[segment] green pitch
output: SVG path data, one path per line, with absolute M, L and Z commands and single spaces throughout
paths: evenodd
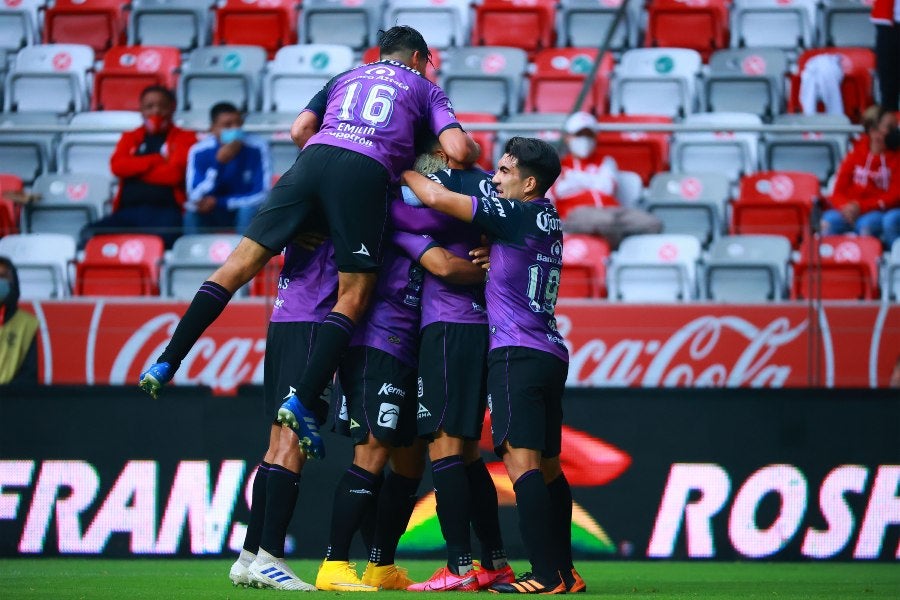
M 604 600 L 644 598 L 655 600 L 680 599 L 809 599 L 813 600 L 900 599 L 900 565 L 883 563 L 762 563 L 580 562 L 576 565 L 589 586 L 587 593 L 577 597 L 582 600 L 595 596 Z M 227 578 L 231 561 L 213 560 L 180 560 L 155 558 L 142 560 L 24 559 L 0 560 L 0 599 L 105 600 L 181 599 L 254 600 L 286 596 L 286 592 L 233 588 Z M 401 561 L 415 580 L 425 579 L 439 565 L 436 561 Z M 290 564 L 301 577 L 313 582 L 318 562 L 290 560 Z M 395 600 L 412 595 L 407 592 L 378 592 L 378 600 Z M 326 596 L 347 596 L 331 592 L 315 592 Z M 448 597 L 471 597 L 471 594 L 457 593 Z M 524 567 L 523 561 L 514 561 L 513 567 Z

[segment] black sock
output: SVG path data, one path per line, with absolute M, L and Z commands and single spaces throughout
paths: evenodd
M 413 479 L 402 476 L 390 471 L 387 475 L 380 491 L 378 500 L 377 523 L 373 543 L 370 549 L 369 560 L 379 566 L 394 564 L 396 549 L 400 538 L 405 531 L 417 499 L 416 495 L 421 479 Z
M 432 474 L 437 504 L 436 510 L 447 547 L 448 559 L 448 566 L 453 573 L 458 574 L 468 571 L 472 563 L 469 508 L 469 484 L 461 455 L 453 455 L 432 461 Z
M 217 319 L 232 297 L 232 293 L 220 285 L 210 281 L 205 281 L 198 290 L 186 311 L 176 327 L 172 339 L 156 362 L 168 362 L 177 368 L 190 350 L 207 328 Z
M 312 351 L 303 374 L 297 385 L 297 396 L 307 409 L 314 410 L 321 423 L 327 416 L 328 405 L 319 399 L 327 384 L 333 377 L 341 357 L 349 344 L 355 325 L 347 316 L 332 311 L 325 318 L 318 330 Z
M 361 537 L 366 548 L 367 555 L 371 554 L 375 546 L 376 530 L 377 525 L 378 503 L 383 493 L 383 488 L 379 492 L 377 501 L 370 506 L 360 523 L 359 530 Z
M 466 466 L 466 473 L 469 484 L 470 494 L 470 517 L 472 525 L 481 547 L 480 561 L 483 567 L 493 570 L 506 566 L 507 562 L 499 521 L 497 492 L 490 474 L 483 460 L 480 458 Z
M 243 549 L 254 554 L 258 553 L 259 546 L 261 541 L 263 527 L 266 511 L 266 493 L 268 473 L 271 465 L 264 461 L 258 466 L 254 480 L 251 499 L 251 510 L 246 532 Z
M 520 476 L 514 484 L 514 488 L 519 515 L 520 532 L 528 553 L 534 575 L 544 584 L 551 585 L 558 580 L 560 571 L 559 544 L 555 524 L 548 516 L 552 514 L 550 495 L 540 471 L 534 468 Z
M 334 497 L 329 544 L 326 559 L 337 561 L 348 561 L 351 542 L 362 520 L 376 503 L 383 478 L 381 474 L 371 473 L 355 465 L 351 465 L 338 483 Z
M 289 470 L 279 465 L 274 464 L 270 466 L 267 479 L 265 516 L 261 540 L 259 547 L 274 556 L 279 558 L 284 556 L 284 547 L 287 529 L 293 514 L 298 496 L 300 475 Z
M 573 567 L 571 532 L 572 510 L 572 498 L 571 489 L 565 475 L 561 474 L 547 485 L 551 501 L 553 514 L 562 546 L 563 569 L 568 573 Z

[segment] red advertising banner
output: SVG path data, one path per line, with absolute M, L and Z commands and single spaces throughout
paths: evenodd
M 604 387 L 887 387 L 894 367 L 900 357 L 900 305 L 872 303 L 825 303 L 818 309 L 805 304 L 745 305 L 701 304 L 677 305 L 641 305 L 583 301 L 562 301 L 557 309 L 560 332 L 567 338 L 570 351 L 569 385 Z M 92 300 L 75 300 L 26 303 L 26 309 L 36 314 L 40 322 L 41 381 L 47 384 L 131 384 L 162 351 L 187 305 L 183 302 Z M 262 383 L 263 360 L 269 305 L 264 299 L 233 301 L 191 351 L 173 380 L 177 385 L 206 385 L 227 394 L 243 383 Z

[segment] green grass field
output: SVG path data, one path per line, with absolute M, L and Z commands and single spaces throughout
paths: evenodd
M 588 584 L 588 592 L 580 597 L 597 596 L 605 600 L 643 598 L 656 600 L 696 598 L 701 599 L 765 598 L 776 599 L 900 599 L 900 566 L 895 564 L 795 563 L 580 562 L 576 565 Z M 230 561 L 154 559 L 136 560 L 28 559 L 0 560 L 0 600 L 50 599 L 57 600 L 82 599 L 191 599 L 248 600 L 285 595 L 281 592 L 232 587 L 227 578 Z M 425 579 L 438 565 L 436 561 L 401 561 L 414 579 Z M 308 581 L 313 581 L 317 563 L 312 561 L 289 561 L 296 573 Z M 379 592 L 379 600 L 395 600 L 410 593 L 404 592 Z M 330 596 L 347 595 L 328 592 L 316 592 Z M 450 597 L 468 596 L 459 592 Z

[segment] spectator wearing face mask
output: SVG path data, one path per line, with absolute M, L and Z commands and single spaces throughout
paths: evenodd
M 187 190 L 188 200 L 185 206 L 184 232 L 190 234 L 219 229 L 235 230 L 241 235 L 265 198 L 272 178 L 270 152 L 267 142 L 255 136 L 246 135 L 243 129 L 243 116 L 236 106 L 226 101 L 213 106 L 210 111 L 211 135 L 196 143 L 189 152 L 187 168 Z
M 853 231 L 860 235 L 879 237 L 888 248 L 900 235 L 900 148 L 900 135 L 895 114 L 881 107 L 873 106 L 866 110 L 863 116 L 864 133 L 846 155 L 839 168 L 830 202 L 831 208 L 823 213 L 821 222 L 823 234 L 840 234 Z
M 615 248 L 626 235 L 648 233 L 658 233 L 662 231 L 662 223 L 657 217 L 643 210 L 621 205 L 616 195 L 619 172 L 614 159 L 605 155 L 597 144 L 596 131 L 597 121 L 590 113 L 578 112 L 571 115 L 565 123 L 565 143 L 568 151 L 561 159 L 562 172 L 549 193 L 563 221 L 564 230 L 571 233 L 585 233 L 603 236 Z
M 10 259 L 0 256 L 0 385 L 12 384 L 35 385 L 38 380 L 38 355 L 36 337 L 38 322 L 34 316 L 19 309 L 18 305 L 19 295 L 19 284 L 17 272 Z
M 151 86 L 141 91 L 140 108 L 144 122 L 141 127 L 123 133 L 111 157 L 111 170 L 119 179 L 118 194 L 114 200 L 112 214 L 88 226 L 82 236 L 84 242 L 91 235 L 103 231 L 153 233 L 162 236 L 168 247 L 181 234 L 183 206 L 185 202 L 185 173 L 188 151 L 196 141 L 195 133 L 180 129 L 171 122 L 177 104 L 174 95 L 167 87 Z

